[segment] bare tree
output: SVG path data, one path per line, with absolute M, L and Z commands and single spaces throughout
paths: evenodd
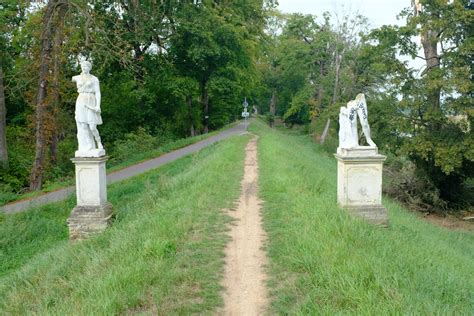
M 341 20 L 336 13 L 336 22 L 337 20 L 334 45 L 333 51 L 335 75 L 332 102 L 333 105 L 338 101 L 339 95 L 339 85 L 341 70 L 341 66 L 346 56 L 346 52 L 348 48 L 356 48 L 359 44 L 359 37 L 358 33 L 362 31 L 366 26 L 366 18 L 358 14 L 352 17 L 348 14 L 343 15 Z M 328 134 L 331 121 L 329 117 L 328 119 L 320 139 L 320 144 L 324 143 Z

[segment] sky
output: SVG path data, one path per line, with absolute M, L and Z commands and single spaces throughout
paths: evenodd
M 385 24 L 399 24 L 403 23 L 402 19 L 397 21 L 396 16 L 405 8 L 410 6 L 411 2 L 410 0 L 348 0 L 344 1 L 338 0 L 278 0 L 280 10 L 286 13 L 293 13 L 298 12 L 306 14 L 314 14 L 320 17 L 324 11 L 345 13 L 357 12 L 362 15 L 368 17 L 371 27 L 379 27 Z

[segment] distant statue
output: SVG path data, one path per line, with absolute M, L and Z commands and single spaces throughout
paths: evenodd
M 73 77 L 71 80 L 77 84 L 78 97 L 76 101 L 75 118 L 77 126 L 78 152 L 76 152 L 76 156 L 87 156 L 87 153 L 95 149 L 102 150 L 103 148 L 97 126 L 102 124 L 101 111 L 100 106 L 101 100 L 101 96 L 98 78 L 90 74 L 92 66 L 89 61 L 82 61 L 80 65 L 82 70 L 81 74 Z
M 359 147 L 358 138 L 357 117 L 359 117 L 363 132 L 370 147 L 376 147 L 376 145 L 371 138 L 370 128 L 368 122 L 368 112 L 364 94 L 357 94 L 356 99 L 348 102 L 346 107 L 340 107 L 339 122 L 340 127 L 339 132 L 339 148 L 352 148 Z

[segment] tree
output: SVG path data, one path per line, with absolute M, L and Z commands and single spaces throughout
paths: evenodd
M 472 34 L 468 34 L 472 28 L 473 12 L 466 9 L 466 1 L 423 1 L 417 4 L 413 14 L 407 14 L 407 27 L 411 28 L 420 35 L 426 66 L 420 79 L 421 90 L 415 91 L 410 91 L 419 105 L 417 111 L 418 123 L 414 130 L 414 137 L 405 143 L 405 150 L 415 162 L 419 169 L 423 171 L 439 190 L 442 199 L 452 202 L 459 201 L 462 196 L 462 186 L 465 178 L 474 175 L 474 142 L 470 131 L 462 125 L 472 124 L 473 116 L 469 110 L 474 104 L 471 93 L 474 89 L 474 84 L 472 80 L 472 48 Z M 449 118 L 458 115 L 465 118 L 459 124 Z
M 8 156 L 6 132 L 6 110 L 7 112 L 5 93 L 4 70 L 8 59 L 11 59 L 7 55 L 9 50 L 11 33 L 11 29 L 16 26 L 15 19 L 18 19 L 22 15 L 17 12 L 21 10 L 21 4 L 16 1 L 4 1 L 0 6 L 1 11 L 0 16 L 0 71 L 0 167 L 6 168 L 8 165 Z
M 51 142 L 51 132 L 55 127 L 48 127 L 46 123 L 51 106 L 51 99 L 48 100 L 48 96 L 52 96 L 57 95 L 57 91 L 53 92 L 57 86 L 51 85 L 52 80 L 51 73 L 54 66 L 55 59 L 59 56 L 53 53 L 55 41 L 55 38 L 61 37 L 60 33 L 62 32 L 64 19 L 68 8 L 68 3 L 60 0 L 49 0 L 44 11 L 43 22 L 43 28 L 41 38 L 40 65 L 39 70 L 39 81 L 37 93 L 35 113 L 35 135 L 36 139 L 35 148 L 35 157 L 33 166 L 31 171 L 30 186 L 30 190 L 37 190 L 41 189 L 43 180 L 43 175 L 47 157 L 47 149 Z
M 315 108 L 313 110 L 312 121 L 316 118 L 318 110 L 324 107 L 324 99 L 326 87 L 326 78 L 329 72 L 329 67 L 331 63 L 331 52 L 330 47 L 333 35 L 329 21 L 330 15 L 326 12 L 323 16 L 324 22 L 319 24 L 316 20 L 316 16 L 310 15 L 294 15 L 289 19 L 287 28 L 289 34 L 298 38 L 306 44 L 309 49 L 310 67 L 311 71 L 309 79 L 316 88 L 313 94 Z
M 3 69 L 0 63 L 0 165 L 4 168 L 6 168 L 8 164 L 8 153 L 7 149 L 6 130 L 6 109 L 4 89 L 3 73 Z
M 279 32 L 283 26 L 284 18 L 278 11 L 272 11 L 270 16 L 268 17 L 266 34 L 262 38 L 260 45 L 261 53 L 258 62 L 260 69 L 263 86 L 268 87 L 268 91 L 263 92 L 264 104 L 268 98 L 270 98 L 268 107 L 270 127 L 273 127 L 274 119 L 277 112 L 277 97 L 278 93 L 281 88 L 280 84 L 280 80 L 281 75 L 279 46 L 281 45 L 280 41 Z M 266 112 L 266 108 L 265 110 L 261 112 Z
M 397 54 L 404 54 L 423 59 L 426 65 L 421 73 L 414 69 L 392 68 L 390 72 L 384 75 L 385 80 L 395 83 L 391 90 L 403 98 L 392 103 L 396 110 L 396 117 L 382 118 L 387 127 L 398 135 L 399 142 L 393 144 L 393 150 L 399 155 L 406 155 L 415 163 L 418 177 L 433 186 L 440 198 L 449 203 L 459 203 L 468 196 L 463 188 L 466 180 L 474 175 L 474 143 L 470 128 L 473 122 L 473 104 L 472 93 L 474 86 L 472 79 L 472 31 L 473 11 L 466 9 L 467 1 L 441 1 L 415 1 L 413 7 L 402 12 L 408 23 L 404 27 L 385 26 L 373 32 L 378 43 L 376 51 L 391 51 L 391 57 L 387 58 L 389 64 L 398 59 Z M 415 38 L 419 35 L 421 39 L 422 57 L 418 53 L 418 46 Z
M 171 52 L 174 63 L 182 75 L 190 76 L 199 83 L 200 99 L 202 106 L 204 118 L 203 122 L 204 133 L 208 133 L 210 122 L 210 111 L 209 84 L 213 77 L 229 72 L 221 70 L 228 68 L 239 67 L 245 69 L 251 66 L 251 61 L 245 40 L 246 29 L 243 24 L 243 17 L 238 15 L 237 7 L 230 3 L 225 5 L 221 4 L 204 2 L 199 5 L 189 4 L 182 9 L 177 16 L 176 31 L 171 40 Z M 234 20 L 237 19 L 239 23 Z

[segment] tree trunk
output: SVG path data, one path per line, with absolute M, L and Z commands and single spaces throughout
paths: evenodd
M 58 144 L 60 140 L 60 127 L 58 123 L 61 110 L 60 107 L 60 93 L 59 89 L 60 85 L 61 47 L 63 41 L 63 37 L 64 33 L 61 26 L 57 26 L 56 34 L 54 35 L 54 39 L 52 55 L 52 72 L 51 99 L 51 108 L 50 115 L 48 115 L 48 124 L 51 128 L 50 145 L 50 159 L 52 164 L 57 164 L 57 150 Z
M 187 98 L 187 102 L 189 114 L 190 128 L 190 133 L 191 137 L 194 137 L 196 135 L 195 131 L 194 122 L 194 118 L 192 112 L 192 97 L 190 94 Z
M 319 76 L 320 80 L 320 83 L 318 87 L 317 98 L 317 103 L 320 109 L 322 108 L 323 104 L 324 89 L 322 81 L 325 75 L 325 66 L 324 62 L 321 61 L 319 64 L 320 68 L 320 72 Z M 328 118 L 324 129 L 320 139 L 320 144 L 324 143 L 327 136 L 330 124 L 330 119 Z M 333 96 L 333 101 L 334 99 L 334 94 Z
M 319 64 L 320 68 L 320 74 L 319 78 L 320 82 L 318 86 L 317 97 L 317 103 L 320 109 L 321 108 L 322 108 L 323 99 L 324 93 L 324 89 L 322 81 L 325 75 L 325 71 L 324 62 L 320 62 Z
M 272 90 L 272 96 L 270 101 L 269 110 L 270 113 L 269 122 L 268 122 L 270 127 L 273 128 L 274 126 L 275 117 L 276 111 L 276 102 L 277 104 L 276 90 Z
M 8 165 L 8 153 L 7 149 L 6 130 L 6 106 L 4 90 L 3 74 L 3 70 L 0 64 L 0 166 L 6 168 Z
M 207 89 L 206 84 L 206 82 L 202 82 L 201 85 L 201 101 L 203 105 L 204 111 L 204 132 L 206 135 L 209 131 L 209 98 Z
M 51 100 L 47 100 L 50 78 L 51 63 L 53 55 L 53 45 L 55 36 L 55 32 L 61 32 L 61 28 L 57 26 L 62 23 L 67 9 L 67 4 L 59 0 L 50 0 L 46 7 L 42 22 L 43 30 L 41 38 L 40 66 L 39 71 L 39 82 L 36 101 L 35 118 L 35 135 L 36 139 L 35 146 L 35 157 L 30 177 L 30 190 L 39 190 L 42 186 L 44 170 L 46 163 L 47 150 L 49 141 L 45 124 L 48 113 L 48 101 L 51 102 Z
M 321 145 L 324 144 L 326 137 L 327 137 L 330 125 L 330 119 L 329 117 L 327 121 L 324 129 L 320 139 L 320 143 Z
M 427 30 L 421 34 L 421 41 L 423 48 L 426 61 L 426 69 L 424 72 L 427 76 L 431 72 L 440 68 L 440 60 L 437 49 L 438 42 L 437 31 Z M 438 112 L 440 109 L 440 89 L 437 84 L 436 87 L 428 89 L 428 100 L 432 106 L 431 110 L 434 112 Z
M 271 115 L 274 116 L 275 116 L 276 110 L 276 101 L 277 103 L 276 96 L 276 92 L 274 89 L 272 92 L 272 97 L 271 97 L 269 110 Z
M 337 102 L 338 96 L 338 88 L 340 73 L 340 67 L 342 62 L 342 58 L 344 51 L 343 51 L 339 54 L 340 53 L 336 53 L 335 60 L 335 75 L 334 88 L 333 93 L 332 104 L 334 104 Z
M 423 74 L 429 77 L 431 72 L 438 70 L 440 67 L 440 59 L 437 48 L 439 41 L 439 30 L 428 29 L 423 31 L 420 35 L 426 62 L 426 68 Z M 428 111 L 435 116 L 441 115 L 440 98 L 441 94 L 441 90 L 438 84 L 435 84 L 431 87 L 427 87 L 427 93 L 428 101 L 431 106 Z M 415 15 L 419 15 L 423 11 L 423 6 L 419 0 L 414 0 L 412 3 Z M 428 128 L 432 130 L 435 130 L 439 128 L 438 120 L 434 119 Z

